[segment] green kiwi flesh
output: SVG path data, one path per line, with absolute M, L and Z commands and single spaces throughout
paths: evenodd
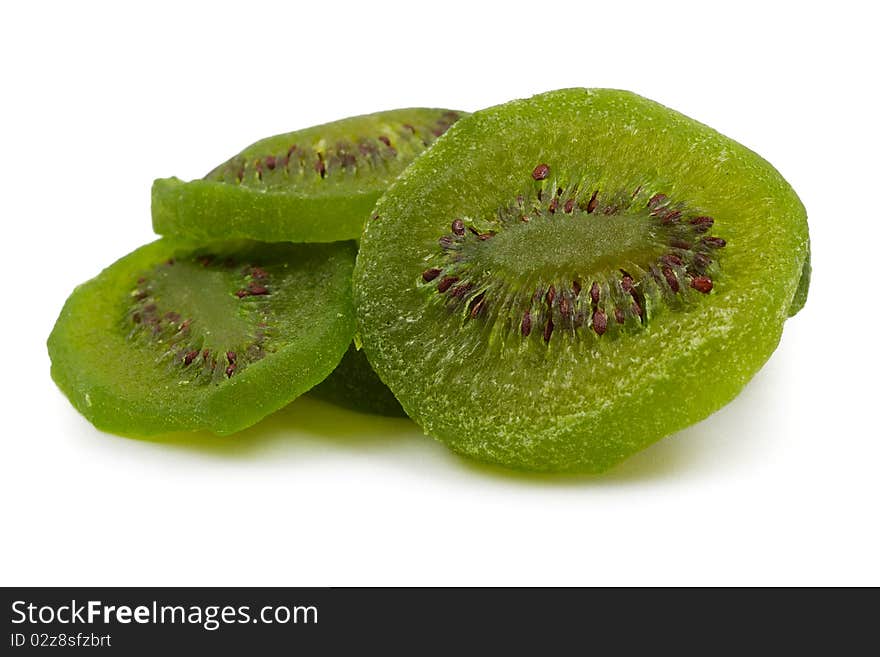
M 157 179 L 152 188 L 153 227 L 158 234 L 198 241 L 245 238 L 265 241 L 326 242 L 359 238 L 365 221 L 379 196 L 404 168 L 449 128 L 463 113 L 444 109 L 410 108 L 359 116 L 263 139 L 217 167 L 200 180 L 185 182 L 177 178 Z
M 382 383 L 372 368 L 363 352 L 352 344 L 335 370 L 323 381 L 310 391 L 309 395 L 347 409 L 365 413 L 394 417 L 405 417 L 405 413 L 389 388 Z
M 776 348 L 785 319 L 803 304 L 809 280 L 807 215 L 795 192 L 772 166 L 755 153 L 706 126 L 657 103 L 625 91 L 569 88 L 490 108 L 464 118 L 401 175 L 378 204 L 362 236 L 354 278 L 359 331 L 367 357 L 409 415 L 429 433 L 463 455 L 516 468 L 550 471 L 602 472 L 659 439 L 703 419 L 735 397 Z
M 350 285 L 356 249 L 353 242 L 329 244 L 267 244 L 243 241 L 217 243 L 194 249 L 165 238 L 135 250 L 74 290 L 64 307 L 48 340 L 53 378 L 72 403 L 97 428 L 124 435 L 139 436 L 203 429 L 226 435 L 250 426 L 294 399 L 325 378 L 339 362 L 353 338 L 354 322 Z

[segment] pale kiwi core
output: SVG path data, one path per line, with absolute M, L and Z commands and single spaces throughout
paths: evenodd
M 202 342 L 200 348 L 215 351 L 225 351 L 253 341 L 254 323 L 253 313 L 242 310 L 242 301 L 230 292 L 229 274 L 224 271 L 213 270 L 187 260 L 180 260 L 172 267 L 163 267 L 156 272 L 154 280 L 155 294 L 165 308 L 186 308 L 193 328 L 199 330 Z
M 524 262 L 532 272 L 549 276 L 566 271 L 575 272 L 587 270 L 595 272 L 613 269 L 622 262 L 652 261 L 662 253 L 662 245 L 657 244 L 653 230 L 645 215 L 635 214 L 617 216 L 612 220 L 605 216 L 585 213 L 580 216 L 573 216 L 563 222 L 551 217 L 540 216 L 500 232 L 494 238 L 476 244 L 474 259 L 482 262 L 498 275 L 517 278 Z

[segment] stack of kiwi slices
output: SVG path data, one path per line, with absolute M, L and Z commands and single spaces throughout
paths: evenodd
M 567 88 L 467 114 L 443 109 L 402 109 L 355 117 L 258 141 L 196 181 L 157 179 L 152 194 L 153 226 L 162 238 L 129 254 L 72 292 L 49 339 L 53 378 L 79 411 L 102 430 L 137 436 L 202 429 L 225 435 L 244 429 L 308 391 L 332 403 L 364 412 L 407 416 L 459 454 L 515 468 L 548 471 L 602 472 L 657 440 L 710 415 L 737 395 L 777 346 L 784 322 L 804 305 L 811 276 L 806 210 L 788 183 L 760 156 L 692 119 L 627 91 Z

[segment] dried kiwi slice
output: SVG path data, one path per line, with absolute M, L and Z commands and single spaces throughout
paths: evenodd
M 91 280 L 76 288 L 66 303 L 48 341 L 54 379 L 76 408 L 98 428 L 120 434 L 139 436 L 185 430 L 205 429 L 225 435 L 243 429 L 278 409 L 325 378 L 339 362 L 352 338 L 354 324 L 350 285 L 356 246 L 351 242 L 328 244 L 267 244 L 243 241 L 219 243 L 193 250 L 163 238 L 122 258 Z
M 153 230 L 162 235 L 182 237 L 196 241 L 244 238 L 269 241 L 324 242 L 359 238 L 373 205 L 389 184 L 411 161 L 437 139 L 461 116 L 460 112 L 443 109 L 410 108 L 387 111 L 350 118 L 260 140 L 213 170 L 204 179 L 186 182 L 173 178 L 155 180 L 152 191 Z
M 522 469 L 603 471 L 660 438 L 700 420 L 732 399 L 775 350 L 787 315 L 802 305 L 808 281 L 808 235 L 805 210 L 793 190 L 771 165 L 741 145 L 672 110 L 626 91 L 571 89 L 544 94 L 481 111 L 461 120 L 393 184 L 365 229 L 355 271 L 355 301 L 364 348 L 379 375 L 423 429 L 462 454 Z
M 353 343 L 338 366 L 328 377 L 309 392 L 310 395 L 341 407 L 360 412 L 393 417 L 406 417 L 403 409 L 388 387 L 383 384 L 372 368 L 362 350 L 358 350 Z

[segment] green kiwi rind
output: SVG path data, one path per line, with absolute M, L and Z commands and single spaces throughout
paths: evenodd
M 785 319 L 804 303 L 809 280 L 807 214 L 793 189 L 769 163 L 742 145 L 677 112 L 627 91 L 570 88 L 476 112 L 453 126 L 446 136 L 408 168 L 379 202 L 362 236 L 354 279 L 359 334 L 369 361 L 421 428 L 465 456 L 514 468 L 547 471 L 603 472 L 656 441 L 702 419 L 731 401 L 771 355 L 780 339 Z M 601 254 L 584 236 L 592 233 L 602 243 L 603 224 L 618 232 L 608 240 L 640 255 Z M 694 236 L 693 244 L 677 238 L 658 246 L 667 218 L 672 228 Z M 644 270 L 635 287 L 617 258 Z M 651 236 L 644 245 L 624 239 L 631 233 Z M 592 301 L 591 276 L 603 282 Z M 578 266 L 580 254 L 589 254 L 590 267 Z
M 77 410 L 101 430 L 128 436 L 145 436 L 181 431 L 206 430 L 225 436 L 245 428 L 282 407 L 324 379 L 340 361 L 352 339 L 353 326 L 350 279 L 356 249 L 353 243 L 299 245 L 225 241 L 193 249 L 165 238 L 135 250 L 74 290 L 63 308 L 48 341 L 52 377 Z
M 155 180 L 152 190 L 152 214 L 154 231 L 159 234 L 198 242 L 225 239 L 251 239 L 264 241 L 323 242 L 357 239 L 376 201 L 395 177 L 416 157 L 433 143 L 462 113 L 444 109 L 409 108 L 353 117 L 260 140 L 215 168 L 203 179 L 186 182 L 174 177 Z
M 352 344 L 334 371 L 323 381 L 310 391 L 308 395 L 347 409 L 363 413 L 393 417 L 407 417 L 402 407 L 388 387 L 384 385 L 375 373 L 363 352 Z
M 811 280 L 812 270 L 810 244 L 808 239 L 806 246 L 806 256 L 804 260 L 802 271 L 797 288 L 788 313 L 789 317 L 792 317 L 802 310 L 807 300 Z

